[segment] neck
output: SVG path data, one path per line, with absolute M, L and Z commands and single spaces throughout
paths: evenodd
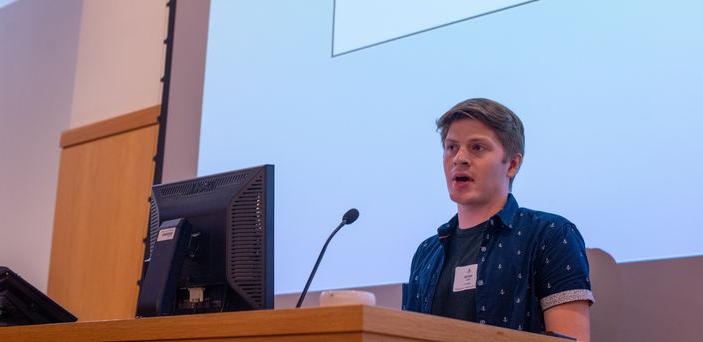
M 484 222 L 499 212 L 504 206 L 507 201 L 507 192 L 502 196 L 496 196 L 494 200 L 485 203 L 469 205 L 458 205 L 458 228 L 463 229 L 470 228 Z

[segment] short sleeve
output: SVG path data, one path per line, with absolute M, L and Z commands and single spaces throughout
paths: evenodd
M 586 255 L 584 240 L 574 225 L 568 222 L 561 223 L 555 222 L 547 226 L 544 236 L 538 248 L 537 258 L 535 262 L 535 292 L 539 299 L 543 311 L 554 306 L 574 301 L 586 300 L 593 304 L 594 300 L 591 290 L 589 275 L 589 267 Z

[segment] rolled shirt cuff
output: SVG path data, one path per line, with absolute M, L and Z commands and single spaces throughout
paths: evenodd
M 554 306 L 570 302 L 584 300 L 589 301 L 589 305 L 595 302 L 593 295 L 591 291 L 586 289 L 576 289 L 574 290 L 569 290 L 556 293 L 545 297 L 540 299 L 540 303 L 543 311 L 544 311 Z

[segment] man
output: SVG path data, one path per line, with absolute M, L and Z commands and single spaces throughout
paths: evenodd
M 512 111 L 495 101 L 479 98 L 460 102 L 436 121 L 444 150 L 444 171 L 450 198 L 457 204 L 457 214 L 448 222 L 437 229 L 438 233 L 421 243 L 413 259 L 409 283 L 403 287 L 403 309 L 466 320 L 503 327 L 534 332 L 549 331 L 589 341 L 589 307 L 593 300 L 589 279 L 589 270 L 583 239 L 573 224 L 561 216 L 519 207 L 510 189 L 524 157 L 524 129 L 521 121 Z

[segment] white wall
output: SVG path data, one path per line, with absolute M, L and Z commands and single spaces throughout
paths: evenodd
M 76 69 L 71 121 L 71 127 L 77 127 L 161 103 L 161 87 L 160 79 L 164 71 L 165 49 L 164 40 L 167 32 L 168 12 L 165 0 L 122 0 L 118 1 L 95 0 L 84 2 Z
M 165 0 L 142 1 L 138 0 L 65 0 L 61 1 L 19 0 L 0 9 L 0 180 L 0 260 L 0 265 L 8 266 L 42 291 L 46 290 L 47 283 L 60 150 L 59 139 L 62 131 L 159 104 L 161 100 L 161 78 L 164 68 L 165 46 L 163 42 L 167 33 L 168 10 Z
M 82 0 L 47 1 L 37 0 L 21 0 L 0 9 L 0 218 L 0 265 L 6 265 L 41 290 L 45 290 L 47 282 L 59 157 L 59 139 L 61 131 L 69 127 L 82 4 Z

